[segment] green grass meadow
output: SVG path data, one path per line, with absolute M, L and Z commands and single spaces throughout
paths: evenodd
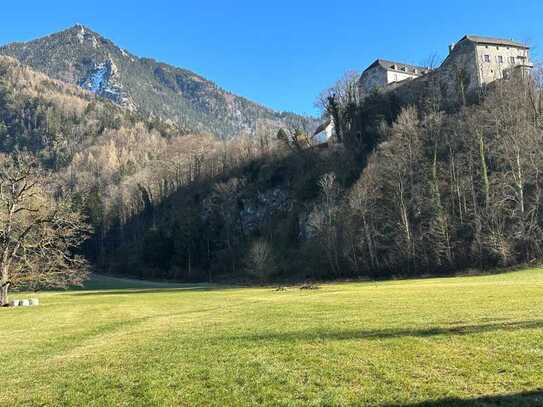
M 42 303 L 38 307 L 0 309 L 0 365 L 3 369 L 0 384 L 0 406 L 388 406 L 543 406 L 543 270 L 538 269 L 486 276 L 380 282 L 327 284 L 316 290 L 303 290 L 293 287 L 281 292 L 268 288 L 238 288 L 152 283 L 96 276 L 83 290 L 41 293 L 37 295 L 12 294 L 14 298 L 38 297 Z

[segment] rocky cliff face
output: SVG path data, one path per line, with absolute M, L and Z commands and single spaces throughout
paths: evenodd
M 14 43 L 0 47 L 0 54 L 11 56 L 35 69 L 39 70 L 54 78 L 78 85 L 125 108 L 172 121 L 187 131 L 213 134 L 223 138 L 228 138 L 243 134 L 254 134 L 262 123 L 279 123 L 285 126 L 298 126 L 311 128 L 314 124 L 314 120 L 289 113 L 277 112 L 221 89 L 212 82 L 192 72 L 145 58 L 138 58 L 84 26 L 77 25 L 67 30 L 25 43 Z
M 120 77 L 118 69 L 112 59 L 108 59 L 104 62 L 98 63 L 94 63 L 87 73 L 80 82 L 79 85 L 85 89 L 102 97 L 110 100 L 115 103 L 132 111 L 136 110 L 137 106 L 128 93 L 124 89 Z

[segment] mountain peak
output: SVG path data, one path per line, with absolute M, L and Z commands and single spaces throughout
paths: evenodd
M 294 125 L 312 123 L 312 119 L 277 112 L 223 90 L 210 81 L 192 72 L 149 59 L 136 57 L 84 25 L 77 23 L 63 31 L 25 43 L 14 43 L 0 48 L 0 54 L 14 57 L 21 62 L 54 78 L 77 85 L 120 106 L 148 115 L 172 121 L 189 132 L 212 134 L 225 138 L 246 134 L 252 135 L 264 128 L 272 129 Z
M 85 34 L 86 33 L 90 33 L 95 35 L 99 35 L 90 28 L 80 23 L 77 23 L 72 26 L 62 31 L 66 32 L 81 33 Z
M 105 39 L 102 36 L 83 24 L 78 23 L 58 33 L 52 34 L 53 36 L 62 35 L 67 35 L 76 38 L 82 44 L 86 39 L 94 43 L 100 40 L 100 41 Z

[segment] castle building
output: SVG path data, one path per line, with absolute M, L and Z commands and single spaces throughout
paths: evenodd
M 464 91 L 469 92 L 489 84 L 497 80 L 509 77 L 515 73 L 528 74 L 533 67 L 529 54 L 529 47 L 522 43 L 511 40 L 471 35 L 466 35 L 455 44 L 449 46 L 449 54 L 439 68 L 435 69 L 379 59 L 372 63 L 361 75 L 359 79 L 359 88 L 362 96 L 368 95 L 375 89 L 393 88 L 403 84 L 407 81 L 419 78 L 431 73 L 441 83 L 452 92 L 461 83 Z
M 470 35 L 466 35 L 455 44 L 449 46 L 449 54 L 439 69 L 440 76 L 457 81 L 462 78 L 468 91 L 487 85 L 497 80 L 509 77 L 516 72 L 525 73 L 529 72 L 533 66 L 529 57 L 529 47 L 519 42 L 503 39 Z
M 378 59 L 365 69 L 357 81 L 361 97 L 367 96 L 376 89 L 390 90 L 395 89 L 398 93 L 403 95 L 416 94 L 414 89 L 423 87 L 430 82 L 436 84 L 444 95 L 451 97 L 460 94 L 464 96 L 497 80 L 505 79 L 517 74 L 527 77 L 533 67 L 529 54 L 530 48 L 525 44 L 511 40 L 471 35 L 466 35 L 455 44 L 449 45 L 449 53 L 439 68 L 434 69 L 380 59 Z M 319 142 L 337 142 L 335 134 L 333 121 L 328 120 L 317 129 L 313 138 Z
M 359 80 L 359 87 L 362 95 L 367 95 L 375 89 L 380 89 L 392 84 L 420 77 L 430 72 L 430 68 L 379 59 L 378 59 L 368 67 L 362 74 Z

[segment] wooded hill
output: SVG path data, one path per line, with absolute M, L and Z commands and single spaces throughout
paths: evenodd
M 205 280 L 254 281 L 447 273 L 465 268 L 515 264 L 539 260 L 543 253 L 542 178 L 543 106 L 541 81 L 516 79 L 501 82 L 481 93 L 472 105 L 456 104 L 453 108 L 430 89 L 414 105 L 404 106 L 391 94 L 375 94 L 361 101 L 354 83 L 346 82 L 329 96 L 327 109 L 335 117 L 343 144 L 325 149 L 305 146 L 303 132 L 282 132 L 280 140 L 270 133 L 260 139 L 239 137 L 227 143 L 212 137 L 186 135 L 175 126 L 144 119 L 78 88 L 41 75 L 7 57 L 0 59 L 0 132 L 3 152 L 26 148 L 40 158 L 43 165 L 58 174 L 59 191 L 66 189 L 78 192 L 94 228 L 94 237 L 85 250 L 97 268 L 116 273 L 190 281 Z
M 535 70 L 533 78 L 516 78 L 496 83 L 472 96 L 470 105 L 443 99 L 439 92 L 429 86 L 414 105 L 403 106 L 393 93 L 376 93 L 365 99 L 358 97 L 356 83 L 343 83 L 344 88 L 331 93 L 327 110 L 335 117 L 342 145 L 323 150 L 318 148 L 298 149 L 292 141 L 286 150 L 276 149 L 271 155 L 261 153 L 250 162 L 214 180 L 208 180 L 193 194 L 186 190 L 175 195 L 157 210 L 158 215 L 143 240 L 143 262 L 161 276 L 170 267 L 169 276 L 189 278 L 196 268 L 232 278 L 256 274 L 260 279 L 321 278 L 434 274 L 447 273 L 467 268 L 484 268 L 538 261 L 543 253 L 542 178 L 543 108 L 542 87 Z
M 153 209 L 152 222 L 147 219 L 143 239 L 124 245 L 124 255 L 109 263 L 117 271 L 129 272 L 139 265 L 145 275 L 193 280 L 221 276 L 228 279 L 288 279 L 355 277 L 367 276 L 379 278 L 395 275 L 445 274 L 468 268 L 487 268 L 537 261 L 543 253 L 541 155 L 543 139 L 543 105 L 541 81 L 514 78 L 497 83 L 473 96 L 469 105 L 444 99 L 430 84 L 413 105 L 402 105 L 394 93 L 376 93 L 365 99 L 358 97 L 356 83 L 345 82 L 330 94 L 328 110 L 335 117 L 342 144 L 328 149 L 300 148 L 293 138 L 270 151 L 256 150 L 220 176 L 189 185 Z
M 194 168 L 203 157 L 217 155 L 221 145 L 218 140 L 210 136 L 188 136 L 176 127 L 157 120 L 152 121 L 141 117 L 79 88 L 50 78 L 43 74 L 38 73 L 10 58 L 0 56 L 0 147 L 3 152 L 29 151 L 38 157 L 44 166 L 58 174 L 59 190 L 68 189 L 80 192 L 86 203 L 88 215 L 98 235 L 105 233 L 111 223 L 120 219 L 125 220 L 137 214 L 146 203 L 142 198 L 154 203 L 176 190 L 178 186 L 193 177 Z

